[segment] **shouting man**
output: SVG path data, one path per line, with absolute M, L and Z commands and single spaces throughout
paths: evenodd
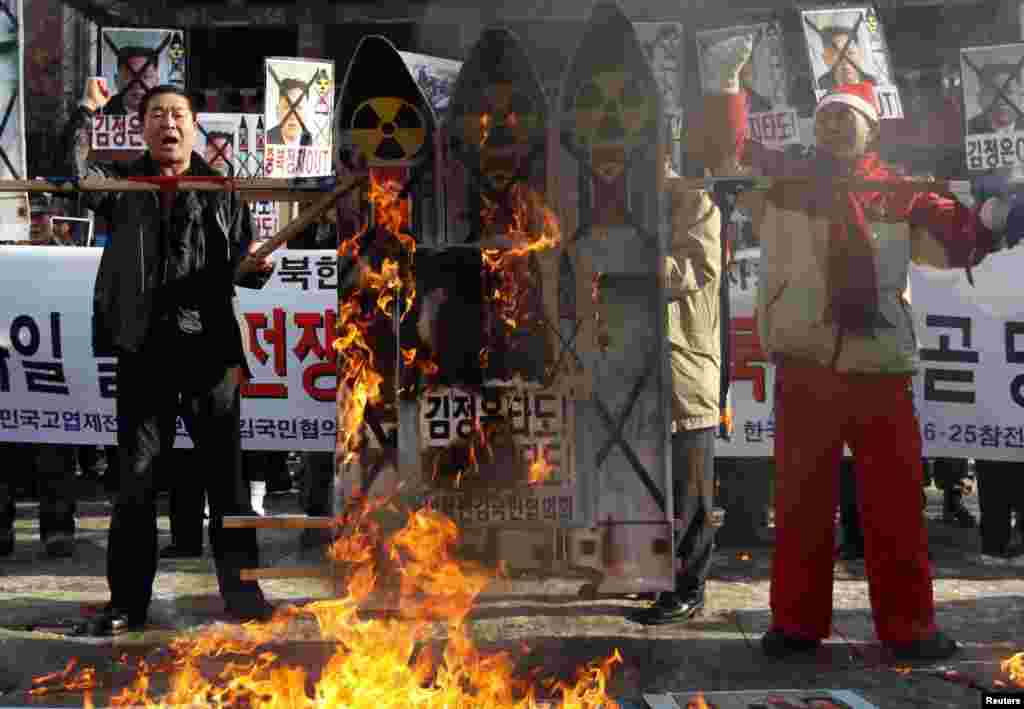
M 241 620 L 270 618 L 271 609 L 256 582 L 240 580 L 240 569 L 258 566 L 256 530 L 223 529 L 224 515 L 252 513 L 242 476 L 239 415 L 239 386 L 246 368 L 242 336 L 234 305 L 234 284 L 261 288 L 273 267 L 271 260 L 251 257 L 253 226 L 247 205 L 235 193 L 164 190 L 160 192 L 84 192 L 82 198 L 111 224 L 112 238 L 101 259 L 94 292 L 93 346 L 97 356 L 117 356 L 116 403 L 120 482 L 110 526 L 106 568 L 111 598 L 104 612 L 81 628 L 90 635 L 110 635 L 145 625 L 157 566 L 156 461 L 174 446 L 177 416 L 182 416 L 202 462 L 199 470 L 174 470 L 175 475 L 200 475 L 212 510 L 209 529 L 221 591 L 228 613 Z M 162 85 L 149 90 L 139 102 L 147 151 L 137 161 L 104 164 L 88 161 L 77 134 L 88 129 L 93 113 L 104 106 L 104 96 L 96 80 L 90 80 L 84 99 L 65 130 L 64 143 L 70 176 L 120 178 L 129 176 L 202 177 L 218 175 L 193 149 L 198 128 L 190 97 L 176 86 Z

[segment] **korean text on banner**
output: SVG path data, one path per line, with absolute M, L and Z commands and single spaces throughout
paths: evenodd
M 101 252 L 99 248 L 0 246 L 0 287 L 6 307 L 0 315 L 0 440 L 84 444 L 113 444 L 115 440 L 116 359 L 93 357 L 91 347 L 92 292 Z M 336 353 L 332 347 L 336 317 L 337 260 L 333 251 L 286 251 L 279 255 L 273 279 L 261 290 L 239 288 L 240 310 L 249 328 L 248 357 L 253 379 L 242 390 L 241 425 L 243 448 L 271 450 L 334 450 L 335 440 Z M 180 419 L 178 446 L 191 445 Z M 38 284 L 48 283 L 44 292 Z

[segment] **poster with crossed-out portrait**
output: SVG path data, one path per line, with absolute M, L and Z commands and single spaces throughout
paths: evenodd
M 266 128 L 264 155 L 264 176 L 285 178 L 333 175 L 333 117 L 335 92 L 334 65 L 331 61 L 295 58 L 266 58 L 265 63 L 265 94 L 264 117 Z
M 99 28 L 100 55 L 98 73 L 105 78 L 112 94 L 110 101 L 94 117 L 92 136 L 92 148 L 99 150 L 145 150 L 142 136 L 142 121 L 138 113 L 142 97 L 149 89 L 162 84 L 170 84 L 184 89 L 187 63 L 184 31 L 171 29 L 115 28 Z
M 961 85 L 963 94 L 964 116 L 965 154 L 968 169 L 972 171 L 1007 170 L 1018 176 L 1024 174 L 1024 93 L 1022 89 L 1024 61 L 1024 43 L 961 49 Z
M 26 179 L 26 155 L 24 134 L 23 61 L 24 31 L 21 23 L 22 13 L 22 0 L 0 0 L 0 179 Z M 26 241 L 30 239 L 30 208 L 27 193 L 0 193 L 0 240 L 13 242 Z
M 684 117 L 682 95 L 682 73 L 684 66 L 683 39 L 683 25 L 677 22 L 635 22 L 633 26 L 642 49 L 651 66 L 660 93 L 666 136 L 667 153 L 672 170 L 677 173 L 681 173 L 681 145 Z
M 709 77 L 718 73 L 706 65 L 710 48 L 733 37 L 745 35 L 753 39 L 751 58 L 744 66 L 740 75 L 741 87 L 745 89 L 748 103 L 748 124 L 751 138 L 767 146 L 780 147 L 799 142 L 800 134 L 796 110 L 790 106 L 789 77 L 780 24 L 776 21 L 756 24 L 722 28 L 698 32 L 696 36 L 702 92 L 709 92 Z
M 880 19 L 873 7 L 843 7 L 801 11 L 801 21 L 812 72 L 814 94 L 818 102 L 838 85 L 868 82 L 873 84 L 878 98 L 881 119 L 901 119 L 903 115 L 898 88 L 894 81 L 890 56 Z

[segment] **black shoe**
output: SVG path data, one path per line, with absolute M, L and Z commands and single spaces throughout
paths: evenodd
M 779 630 L 770 630 L 761 637 L 761 646 L 763 651 L 767 656 L 775 658 L 783 658 L 798 654 L 815 652 L 820 646 L 822 641 L 815 639 L 809 639 L 788 635 Z
M 947 508 L 943 514 L 943 522 L 955 526 L 965 529 L 970 529 L 977 526 L 977 521 L 973 514 L 961 503 L 953 508 Z
M 850 561 L 863 560 L 864 556 L 864 549 L 862 545 L 852 544 L 844 544 L 839 547 L 837 555 L 839 559 L 845 561 Z
M 957 642 L 942 632 L 937 631 L 927 638 L 907 644 L 895 644 L 887 645 L 888 649 L 892 652 L 896 659 L 903 660 L 943 660 L 953 656 L 958 652 L 959 646 Z
M 82 624 L 75 629 L 74 635 L 93 637 L 111 637 L 121 635 L 130 632 L 142 630 L 146 622 L 145 617 L 135 616 L 126 612 L 113 607 L 108 604 L 101 613 Z
M 628 615 L 628 619 L 634 622 L 645 625 L 661 625 L 688 621 L 703 611 L 705 600 L 703 593 L 696 593 L 680 599 L 675 593 L 666 593 L 660 595 L 654 603 Z
M 14 531 L 0 531 L 0 557 L 7 556 L 13 553 L 14 545 Z
M 160 558 L 171 559 L 197 558 L 203 556 L 203 550 L 201 546 L 197 548 L 184 547 L 176 545 L 172 543 L 161 550 L 159 554 Z
M 73 536 L 65 534 L 56 534 L 47 538 L 44 544 L 46 555 L 51 558 L 69 558 L 73 556 L 74 548 L 74 540 Z

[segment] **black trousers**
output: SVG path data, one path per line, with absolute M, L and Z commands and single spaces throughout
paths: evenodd
M 202 550 L 203 545 L 203 520 L 206 494 L 201 465 L 202 453 L 196 449 L 175 448 L 160 464 L 160 468 L 169 484 L 169 514 L 172 543 L 177 547 L 184 549 Z
M 980 530 L 982 553 L 993 555 L 1005 554 L 1009 550 L 1011 534 L 1010 511 L 1015 508 L 1017 514 L 1017 526 L 1021 527 L 1024 516 L 1024 482 L 1021 478 L 1022 471 L 1020 463 L 1001 461 L 976 460 L 975 464 L 981 517 L 980 522 Z
M 676 556 L 679 565 L 676 576 L 676 594 L 685 597 L 703 591 L 711 566 L 717 528 L 721 525 L 713 518 L 712 511 L 715 485 L 714 458 L 715 428 L 679 432 L 672 435 L 673 473 L 673 505 L 676 519 L 683 521 L 676 537 Z
M 224 514 L 252 514 L 250 499 L 243 485 L 241 460 L 239 390 L 232 371 L 223 365 L 205 366 L 202 350 L 191 351 L 177 342 L 157 342 L 140 352 L 120 355 L 117 370 L 117 412 L 120 480 L 109 533 L 107 571 L 112 605 L 130 615 L 146 617 L 157 567 L 157 462 L 162 454 L 173 449 L 176 418 L 180 412 L 197 450 L 193 473 L 200 479 L 211 508 L 210 535 L 221 594 L 228 606 L 249 604 L 262 595 L 257 582 L 240 580 L 239 569 L 258 567 L 257 535 L 255 529 L 223 529 Z
M 335 492 L 335 454 L 331 452 L 321 452 L 305 452 L 302 456 L 304 469 L 303 474 L 304 480 L 302 500 L 303 509 L 307 515 L 316 516 L 329 516 L 335 514 L 333 500 Z
M 45 542 L 49 538 L 57 534 L 74 535 L 77 494 L 77 483 L 75 479 L 75 446 L 54 444 L 4 443 L 0 445 L 0 532 L 13 530 L 15 515 L 15 502 L 17 490 L 25 480 L 34 481 L 32 486 L 39 500 L 39 525 L 41 539 Z

